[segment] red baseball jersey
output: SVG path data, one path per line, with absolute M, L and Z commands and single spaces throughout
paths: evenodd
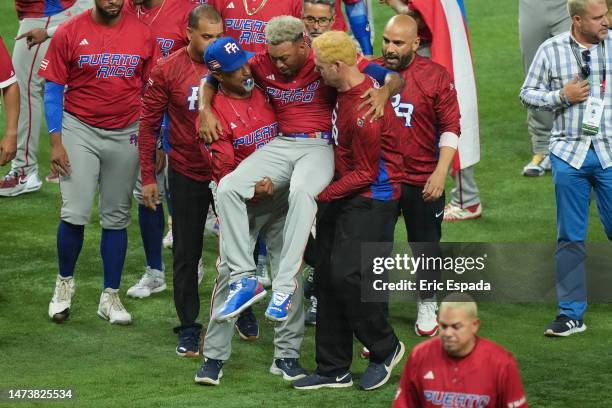
M 405 69 L 399 72 L 405 81 L 405 85 L 401 93 L 392 97 L 391 101 L 397 120 L 395 120 L 396 132 L 403 137 L 405 175 L 402 182 L 418 186 L 424 186 L 427 180 L 437 166 L 439 155 L 439 138 L 442 133 L 451 132 L 460 136 L 460 115 L 456 91 L 452 80 L 444 67 L 426 58 L 416 55 L 411 64 Z M 376 61 L 382 64 L 382 58 Z
M 412 351 L 407 361 L 400 381 L 400 385 L 393 404 L 393 408 L 434 408 L 439 407 L 460 408 L 528 408 L 527 401 L 516 362 L 512 354 L 499 345 L 483 338 L 478 337 L 474 350 L 467 356 L 459 359 L 449 357 L 442 347 L 440 337 L 419 343 Z
M 401 193 L 400 182 L 403 174 L 402 167 L 401 138 L 394 130 L 393 122 L 395 119 L 390 106 L 386 108 L 384 117 L 372 123 L 363 118 L 369 107 L 358 110 L 362 94 L 374 86 L 378 86 L 375 80 L 367 76 L 363 82 L 347 91 L 338 93 L 337 101 L 333 113 L 333 135 L 336 146 L 334 150 L 335 164 L 335 178 L 318 196 L 318 201 L 331 201 L 359 194 L 366 197 L 383 201 L 398 199 Z
M 169 141 L 171 148 L 168 153 L 171 168 L 185 176 L 198 181 L 205 181 L 211 179 L 210 164 L 209 158 L 200 155 L 194 123 L 198 115 L 198 88 L 200 79 L 206 75 L 208 71 L 206 66 L 201 62 L 194 61 L 187 52 L 187 48 L 182 48 L 166 58 L 160 60 L 153 70 L 143 100 L 143 105 L 139 133 L 139 146 L 141 165 L 141 173 L 143 184 L 155 184 L 154 158 L 156 146 L 156 140 L 160 123 L 164 112 L 168 111 L 170 132 Z
M 179 49 L 184 47 L 188 44 L 188 40 L 186 36 L 186 30 L 188 23 L 188 17 L 190 12 L 198 4 L 194 4 L 189 0 L 165 0 L 158 6 L 151 9 L 147 9 L 141 5 L 135 6 L 131 0 L 126 0 L 125 6 L 125 11 L 135 16 L 141 21 L 150 27 L 153 36 L 161 52 L 161 56 L 166 56 Z
M 296 133 L 308 133 L 322 131 L 331 131 L 331 115 L 335 101 L 336 90 L 326 85 L 319 73 L 315 71 L 314 57 L 312 49 L 305 65 L 295 77 L 288 79 L 283 75 L 271 61 L 267 52 L 257 53 L 249 62 L 253 75 L 258 84 L 264 89 L 269 96 L 277 114 L 280 132 L 287 134 Z
M 5 45 L 2 40 L 2 37 L 0 37 L 0 89 L 3 89 L 16 82 L 17 80 L 14 69 L 12 64 L 11 57 Z
M 47 80 L 63 85 L 67 85 L 64 98 L 64 109 L 89 125 L 105 129 L 117 129 L 126 127 L 138 119 L 140 114 L 143 85 L 148 77 L 149 63 L 155 51 L 155 44 L 148 27 L 129 14 L 123 12 L 118 23 L 112 27 L 102 26 L 93 21 L 92 10 L 88 10 L 60 25 L 41 64 L 38 74 Z
M 275 112 L 263 91 L 259 87 L 254 87 L 250 98 L 242 99 L 233 98 L 221 91 L 216 94 L 212 102 L 213 109 L 223 128 L 223 131 L 219 139 L 210 145 L 210 149 L 212 156 L 212 166 L 213 178 L 217 183 L 227 174 L 234 170 L 241 161 L 276 137 L 278 130 Z M 204 147 L 201 152 L 206 156 Z
M 18 15 L 18 19 L 21 20 L 24 18 L 39 18 L 53 16 L 71 7 L 77 0 L 15 0 L 16 10 Z
M 217 9 L 222 16 L 225 27 L 225 35 L 233 37 L 241 46 L 244 50 L 254 52 L 264 51 L 266 48 L 265 33 L 264 31 L 268 21 L 274 17 L 284 15 L 290 15 L 301 19 L 302 7 L 302 0 L 208 0 L 208 3 Z

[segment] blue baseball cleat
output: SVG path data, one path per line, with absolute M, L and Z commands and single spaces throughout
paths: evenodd
M 279 292 L 273 291 L 269 304 L 265 312 L 265 316 L 269 319 L 273 321 L 281 322 L 287 319 L 288 311 L 291 306 L 291 302 L 292 294 L 286 294 Z
M 256 277 L 250 277 L 248 278 L 243 278 L 239 281 L 230 284 L 230 292 L 222 310 L 214 319 L 218 322 L 224 322 L 237 316 L 243 311 L 260 300 L 266 295 L 266 291 Z

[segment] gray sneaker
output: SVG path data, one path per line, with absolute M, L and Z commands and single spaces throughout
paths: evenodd
M 372 390 L 380 387 L 386 383 L 389 379 L 393 369 L 401 360 L 405 351 L 405 347 L 403 343 L 399 342 L 394 351 L 381 363 L 374 363 L 371 359 L 366 370 L 361 378 L 360 387 L 365 390 Z

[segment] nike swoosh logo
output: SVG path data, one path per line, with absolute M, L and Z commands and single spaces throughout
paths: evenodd
M 350 373 L 346 373 L 344 376 L 340 377 L 337 376 L 336 378 L 336 382 L 341 382 L 345 379 L 350 375 Z
M 24 180 L 19 180 L 19 184 L 20 184 L 22 185 L 27 183 L 27 179 L 22 179 Z
M 435 217 L 438 218 L 442 215 L 444 214 L 444 210 L 439 213 L 437 213 L 436 212 Z

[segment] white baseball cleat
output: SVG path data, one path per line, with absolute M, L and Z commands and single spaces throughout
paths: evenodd
M 418 311 L 417 320 L 415 324 L 415 331 L 418 336 L 432 337 L 437 333 L 438 329 L 437 313 L 438 307 L 436 301 L 418 301 Z
M 41 188 L 42 184 L 41 180 L 36 172 L 27 175 L 22 172 L 10 171 L 4 178 L 0 179 L 0 196 L 12 197 L 20 195 L 25 193 L 37 191 Z
M 149 297 L 151 294 L 160 292 L 166 289 L 165 276 L 163 271 L 156 270 L 147 266 L 145 272 L 138 283 L 129 288 L 127 292 L 127 296 L 138 298 L 142 298 Z
M 49 304 L 48 313 L 50 318 L 55 322 L 63 322 L 69 318 L 71 303 L 71 299 L 75 291 L 75 286 L 73 277 L 64 278 L 58 275 L 56 281 L 54 292 L 51 302 Z
M 108 321 L 112 324 L 128 325 L 132 323 L 132 318 L 120 301 L 117 289 L 105 288 L 101 295 L 97 313 L 100 317 Z

